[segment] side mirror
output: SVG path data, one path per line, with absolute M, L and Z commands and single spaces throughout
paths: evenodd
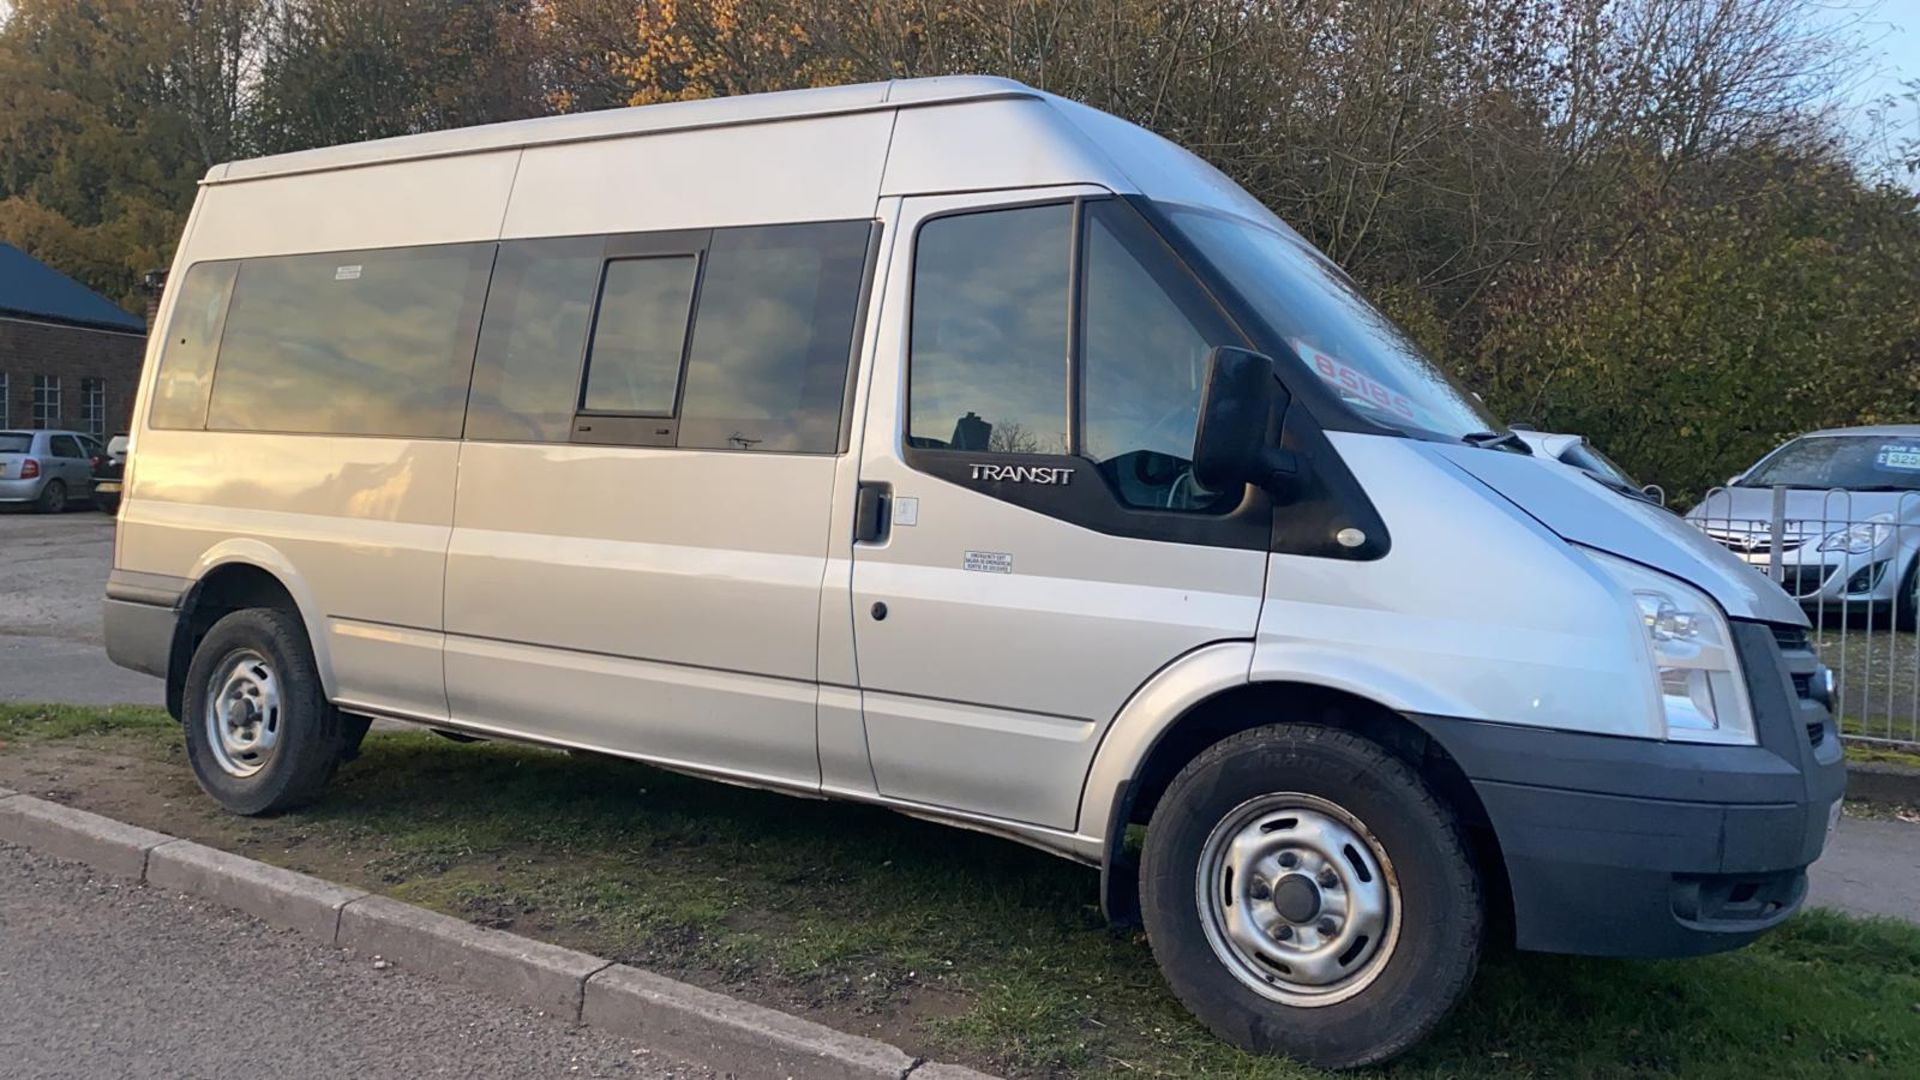
M 1194 479 L 1210 490 L 1225 491 L 1239 485 L 1252 484 L 1283 495 L 1297 476 L 1299 464 L 1292 453 L 1270 446 L 1267 438 L 1273 416 L 1287 404 L 1288 396 L 1276 378 L 1271 358 L 1241 348 L 1216 347 L 1208 358 L 1196 432 L 1193 465 Z

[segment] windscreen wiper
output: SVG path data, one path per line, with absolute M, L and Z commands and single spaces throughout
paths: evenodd
M 1522 438 L 1512 431 L 1502 432 L 1486 431 L 1472 432 L 1461 436 L 1460 441 L 1468 445 L 1481 448 L 1491 448 L 1531 456 L 1533 452 L 1531 448 Z
M 1642 502 L 1657 506 L 1663 505 L 1647 491 L 1614 477 L 1584 469 L 1578 470 L 1601 485 Z

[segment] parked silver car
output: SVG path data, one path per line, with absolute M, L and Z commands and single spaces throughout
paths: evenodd
M 1783 586 L 1813 615 L 1831 618 L 1866 609 L 1892 613 L 1902 628 L 1912 629 L 1920 602 L 1920 424 L 1822 430 L 1790 440 L 1701 501 L 1686 518 L 1756 568 L 1771 569 L 1774 552 L 1774 488 L 1785 488 L 1778 544 Z
M 91 498 L 92 459 L 105 451 L 98 442 L 81 432 L 54 430 L 0 430 L 0 504 L 31 504 L 38 512 L 61 513 L 71 500 Z

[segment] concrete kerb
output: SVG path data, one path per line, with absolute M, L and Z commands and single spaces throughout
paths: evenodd
M 176 838 L 24 794 L 0 800 L 0 838 L 63 858 L 87 863 L 103 873 L 144 881 L 149 852 Z
M 328 944 L 336 944 L 342 908 L 370 894 L 192 842 L 181 840 L 159 846 L 149 853 L 145 881 L 155 887 L 196 895 L 250 914 L 270 924 L 306 934 Z
M 102 872 L 205 898 L 330 944 L 389 959 L 405 968 L 467 984 L 593 1026 L 646 1040 L 655 1050 L 744 1076 L 781 1076 L 801 1080 L 994 1080 L 973 1070 L 915 1059 L 899 1048 L 583 953 L 495 930 L 34 797 L 0 788 L 0 839 L 91 865 Z
M 1909 806 L 1920 806 L 1920 769 L 1882 762 L 1849 762 L 1846 794 L 1848 798 L 1884 805 Z
M 610 965 L 608 960 L 508 933 L 480 927 L 455 918 L 379 896 L 370 896 L 348 903 L 341 911 L 337 944 L 498 994 L 575 1021 L 580 1020 L 585 981 L 590 975 Z
M 587 979 L 583 1017 L 589 1025 L 634 1037 L 669 1054 L 731 1070 L 745 1076 L 776 1076 L 814 1080 L 901 1080 L 920 1062 L 890 1044 L 841 1032 L 789 1014 L 744 1002 L 624 965 L 612 965 Z

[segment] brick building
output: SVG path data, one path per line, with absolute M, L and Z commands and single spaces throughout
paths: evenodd
M 107 299 L 10 245 L 0 242 L 0 428 L 69 428 L 107 437 L 127 430 L 145 347 L 146 323 Z

